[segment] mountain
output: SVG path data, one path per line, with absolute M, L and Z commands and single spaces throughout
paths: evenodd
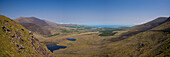
M 73 24 L 62 24 L 51 22 L 52 21 L 42 20 L 41 19 L 34 17 L 20 17 L 13 20 L 15 20 L 15 21 L 25 27 L 29 30 L 37 34 L 37 33 L 44 36 L 48 36 L 56 34 L 61 33 L 66 30 L 69 29 L 69 30 L 76 29 L 88 29 L 93 28 L 88 26 L 83 25 Z
M 168 18 L 166 17 L 160 17 L 158 18 L 157 18 L 149 22 L 145 23 L 141 25 L 136 26 L 129 29 L 128 28 L 129 32 L 140 32 L 148 30 L 160 25 L 163 23 L 167 22 Z
M 22 23 L 32 23 L 36 24 L 40 26 L 46 26 L 55 28 L 58 27 L 62 27 L 75 28 L 88 28 L 89 26 L 82 25 L 74 24 L 62 24 L 51 22 L 52 21 L 42 20 L 41 19 L 34 17 L 18 17 L 20 18 L 13 19 L 17 22 Z
M 47 57 L 52 56 L 51 53 L 44 44 L 40 43 L 38 39 L 35 38 L 32 32 L 28 30 L 24 27 L 17 23 L 11 19 L 2 15 L 0 15 L 0 57 Z
M 38 34 L 45 35 L 51 35 L 51 34 L 50 30 L 49 30 L 42 26 L 36 25 L 38 24 L 30 23 L 18 23 L 20 24 L 29 30 L 33 32 L 40 33 Z
M 63 24 L 55 23 L 50 21 L 44 20 L 44 21 L 50 25 L 52 27 L 60 27 L 73 28 L 86 29 L 92 28 L 92 27 L 84 25 L 74 24 Z
M 59 24 L 55 23 L 50 21 L 44 20 L 49 26 L 55 28 L 59 26 Z
M 49 29 L 48 30 L 49 26 L 44 20 L 39 19 L 35 17 L 20 17 L 16 19 L 13 19 L 18 23 L 25 27 L 29 30 L 35 33 L 37 33 L 43 35 L 51 35 L 51 31 Z
M 120 36 L 116 38 L 119 40 L 120 40 L 128 37 L 139 33 L 142 32 L 149 30 L 162 24 L 166 22 L 167 22 L 168 18 L 166 17 L 160 17 L 158 18 L 157 18 L 149 22 L 139 25 L 133 27 L 128 29 L 124 30 L 126 32 L 124 32 L 119 35 Z M 112 41 L 118 41 L 114 39 L 113 39 Z
M 14 20 L 17 22 L 24 23 L 32 23 L 36 24 L 40 26 L 48 26 L 48 25 L 45 21 L 35 17 L 20 17 Z
M 112 42 L 108 43 L 107 43 L 109 47 L 106 47 L 106 49 L 102 50 L 104 52 L 100 53 L 99 52 L 100 56 L 117 57 L 169 57 L 170 55 L 170 16 L 169 18 L 163 17 L 159 18 L 158 18 L 152 21 L 148 22 L 144 24 L 133 27 L 126 30 L 124 30 L 128 32 L 125 32 L 119 35 L 119 37 L 116 37 L 109 40 L 110 41 Z
M 59 44 L 68 45 L 67 49 L 60 50 L 56 50 L 56 52 L 58 52 L 61 54 L 54 53 L 55 54 L 59 56 L 59 57 L 62 56 L 68 57 L 69 56 L 74 56 L 76 57 L 85 55 L 88 57 L 169 57 L 170 51 L 170 17 L 160 17 L 146 23 L 129 28 L 121 31 L 116 31 L 116 34 L 113 36 L 98 36 L 99 31 L 95 32 L 97 31 L 94 32 L 98 34 L 89 34 L 83 35 L 86 33 L 92 33 L 93 31 L 81 33 L 79 34 L 74 33 L 59 35 L 60 38 L 55 37 L 47 38 L 45 39 L 47 43 L 53 40 L 55 42 L 60 41 L 60 39 L 64 39 L 64 36 L 73 37 L 74 37 L 78 40 L 75 42 L 70 42 L 64 41 L 58 42 Z M 71 31 L 70 29 L 77 29 L 77 30 L 81 28 L 81 29 L 88 28 L 88 25 L 87 27 L 82 25 L 72 24 L 59 24 L 48 21 L 42 20 L 38 20 L 46 23 L 42 25 L 39 25 L 42 23 L 37 24 L 33 22 L 35 21 L 26 21 L 23 19 L 25 21 L 16 21 L 22 25 L 30 30 L 33 29 L 32 32 L 37 31 L 42 33 L 46 33 L 46 30 L 42 31 L 43 29 L 47 29 L 48 30 L 52 33 L 60 32 L 65 29 L 69 29 L 67 30 L 65 30 L 66 32 Z M 15 34 L 21 34 L 23 30 L 26 31 L 26 30 L 24 27 L 23 29 L 19 27 L 15 26 L 16 29 L 17 27 L 17 30 L 13 29 L 18 33 Z M 5 25 L 7 21 L 3 21 L 2 24 L 3 24 L 1 30 L 2 28 L 2 32 L 5 31 L 9 31 L 12 29 L 6 29 L 6 27 L 3 27 Z M 20 42 L 20 39 L 24 39 L 25 41 L 25 38 L 21 37 L 22 38 L 17 38 L 16 40 Z M 11 34 L 7 33 L 3 35 L 9 35 Z M 27 34 L 24 34 L 24 36 L 28 37 Z M 26 20 L 29 20 L 28 17 L 26 17 Z M 35 18 L 34 18 L 30 20 L 37 19 Z M 20 33 L 17 32 L 19 29 Z M 7 43 L 5 42 L 7 41 L 3 42 L 1 43 Z M 81 47 L 80 49 L 76 47 Z M 4 37 L 5 36 L 0 36 L 0 37 Z M 8 42 L 10 40 L 9 38 Z M 19 19 L 14 19 L 17 20 Z M 72 35 L 74 36 L 69 36 Z M 21 50 L 23 49 L 18 49 Z M 0 53 L 3 54 L 5 53 Z M 36 30 L 35 28 L 36 26 Z

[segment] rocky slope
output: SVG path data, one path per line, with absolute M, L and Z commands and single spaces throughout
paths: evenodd
M 25 28 L 11 19 L 2 15 L 0 15 L 0 57 L 46 57 L 51 56 L 50 54 L 51 52 L 47 49 L 45 45 L 39 42 L 38 39 L 37 39 L 32 35 L 34 34 L 30 32 L 32 31 L 29 31 Z

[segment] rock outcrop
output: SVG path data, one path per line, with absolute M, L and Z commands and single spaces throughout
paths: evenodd
M 39 40 L 35 38 L 32 32 L 31 32 L 22 26 L 11 19 L 2 15 L 0 15 L 0 57 L 47 57 L 52 56 L 50 51 L 48 50 L 46 46 L 38 41 Z

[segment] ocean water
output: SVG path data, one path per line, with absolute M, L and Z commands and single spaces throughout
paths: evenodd
M 86 25 L 88 26 L 101 28 L 106 28 L 104 27 L 108 28 L 112 28 L 113 26 L 113 28 L 122 27 L 131 27 L 136 25 Z

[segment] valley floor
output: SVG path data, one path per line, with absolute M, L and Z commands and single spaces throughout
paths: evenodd
M 116 37 L 114 36 L 118 36 L 119 35 L 111 36 L 97 36 L 102 33 L 99 32 L 97 31 L 93 32 L 91 32 L 77 33 L 65 35 L 60 35 L 52 37 L 44 38 L 43 38 L 44 40 L 41 39 L 42 42 L 46 42 L 47 46 L 49 44 L 55 44 L 63 46 L 67 46 L 67 48 L 63 49 L 61 49 L 53 51 L 53 54 L 59 57 L 67 57 L 74 56 L 72 57 L 77 56 L 81 56 L 86 57 L 86 56 L 88 57 L 95 56 L 95 53 L 97 56 L 97 53 L 105 49 L 107 49 L 105 48 L 109 45 L 107 44 L 111 42 L 109 41 L 105 41 L 107 40 Z M 67 40 L 67 38 L 72 38 L 77 40 L 75 41 L 71 41 Z M 120 33 L 122 32 L 121 30 Z
M 58 57 L 93 57 L 97 56 L 108 57 L 115 57 L 134 56 L 138 57 L 147 56 L 151 56 L 149 55 L 152 51 L 154 53 L 158 51 L 153 51 L 156 47 L 158 50 L 158 46 L 163 45 L 161 44 L 166 43 L 167 39 L 169 39 L 170 35 L 169 33 L 165 33 L 160 31 L 148 31 L 139 33 L 133 36 L 128 37 L 125 39 L 117 40 L 113 42 L 109 40 L 111 39 L 115 39 L 121 35 L 123 33 L 127 31 L 117 31 L 118 33 L 113 36 L 98 36 L 100 33 L 97 31 L 94 32 L 89 32 L 79 33 L 64 35 L 60 35 L 48 38 L 45 38 L 46 41 L 44 42 L 50 42 L 54 44 L 54 43 L 58 45 L 65 46 L 67 46 L 67 48 L 63 49 L 61 49 L 53 51 L 53 54 Z M 77 40 L 75 41 L 71 41 L 67 40 L 67 38 L 72 38 Z

